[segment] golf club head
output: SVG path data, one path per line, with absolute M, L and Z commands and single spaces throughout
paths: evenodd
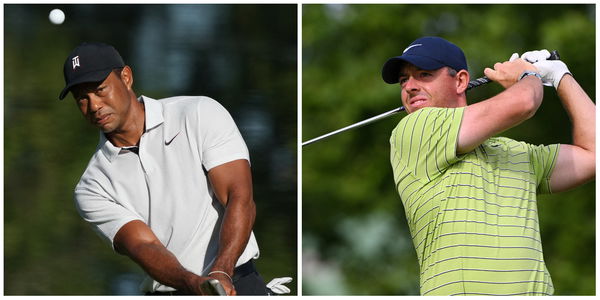
M 202 283 L 200 288 L 204 295 L 208 295 L 225 296 L 227 295 L 223 287 L 217 279 L 208 279 Z

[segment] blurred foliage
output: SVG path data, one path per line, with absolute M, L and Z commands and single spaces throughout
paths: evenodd
M 141 268 L 124 256 L 118 255 L 92 231 L 76 212 L 72 198 L 73 190 L 95 149 L 99 132 L 84 121 L 70 96 L 60 103 L 58 95 L 64 85 L 62 67 L 69 52 L 82 41 L 101 41 L 114 45 L 134 71 L 134 91 L 155 98 L 180 95 L 203 95 L 211 97 L 223 104 L 233 116 L 250 149 L 257 214 L 254 230 L 262 254 L 256 266 L 266 282 L 274 277 L 291 276 L 295 280 L 288 286 L 297 294 L 297 124 L 297 5 L 4 5 L 4 276 L 4 292 L 8 295 L 74 295 L 135 294 L 143 276 Z M 53 8 L 61 8 L 67 16 L 64 25 L 52 25 L 47 16 Z
M 482 77 L 484 68 L 508 59 L 512 53 L 540 49 L 557 49 L 575 77 L 591 97 L 595 97 L 595 5 L 355 5 L 332 4 L 328 5 L 302 5 L 302 141 L 306 140 L 401 106 L 399 86 L 385 84 L 379 75 L 384 62 L 390 57 L 401 55 L 402 50 L 418 37 L 429 35 L 441 36 L 460 46 L 466 54 L 471 78 Z M 360 295 L 419 294 L 417 258 L 408 231 L 403 207 L 395 190 L 389 158 L 389 134 L 403 116 L 397 115 L 361 128 L 352 130 L 304 147 L 302 153 L 303 295 L 349 294 Z M 552 277 L 557 295 L 595 295 L 595 181 L 567 192 L 539 197 L 539 212 L 545 260 Z M 534 117 L 501 135 L 535 144 L 567 143 L 571 141 L 569 119 L 552 88 L 546 87 L 544 102 Z M 497 84 L 491 83 L 468 92 L 469 104 L 491 97 L 503 89 Z

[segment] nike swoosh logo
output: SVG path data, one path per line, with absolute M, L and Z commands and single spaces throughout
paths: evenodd
M 422 46 L 422 44 L 416 44 L 412 45 L 406 48 L 403 52 L 403 54 L 409 50 L 410 49 L 414 47 Z
M 167 146 L 171 144 L 174 139 L 178 136 L 180 132 L 179 132 L 168 141 L 165 141 L 165 145 Z

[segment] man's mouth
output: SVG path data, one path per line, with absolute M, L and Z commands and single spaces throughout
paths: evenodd
M 109 118 L 112 115 L 110 114 L 105 114 L 95 118 L 95 123 L 99 125 L 103 125 L 108 122 Z
M 418 96 L 411 98 L 409 102 L 410 105 L 416 107 L 420 106 L 426 103 L 427 102 L 427 98 L 425 97 Z

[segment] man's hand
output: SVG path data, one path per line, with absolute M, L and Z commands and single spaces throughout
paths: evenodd
M 571 74 L 568 69 L 565 63 L 559 60 L 547 60 L 550 56 L 550 52 L 545 49 L 543 50 L 535 51 L 531 51 L 524 53 L 520 58 L 534 64 L 533 65 L 538 69 L 543 81 L 544 85 L 549 86 L 554 86 L 557 90 L 559 84 L 561 80 L 565 74 Z
M 508 88 L 514 84 L 519 80 L 519 77 L 523 72 L 528 71 L 539 72 L 535 66 L 528 62 L 522 59 L 518 59 L 518 53 L 514 53 L 508 61 L 501 63 L 497 63 L 494 65 L 494 69 L 489 68 L 485 68 L 484 73 L 487 77 L 493 81 L 500 83 L 504 88 Z

